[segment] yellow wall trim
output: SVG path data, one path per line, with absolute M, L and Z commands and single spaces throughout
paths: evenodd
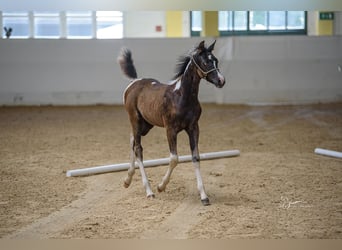
M 181 11 L 167 11 L 166 14 L 166 36 L 169 37 L 182 37 L 183 35 L 183 26 L 182 22 L 183 18 L 183 12 Z
M 218 25 L 218 12 L 216 11 L 204 11 L 202 14 L 202 29 L 201 36 L 215 36 L 213 37 L 219 36 Z

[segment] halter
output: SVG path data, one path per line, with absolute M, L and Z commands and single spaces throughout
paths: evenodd
M 193 56 L 191 56 L 191 60 L 195 65 L 199 71 L 203 74 L 203 77 L 201 77 L 206 79 L 207 75 L 212 72 L 215 71 L 219 71 L 219 70 L 216 66 L 214 62 L 214 68 L 211 69 L 207 71 L 204 71 L 196 62 Z

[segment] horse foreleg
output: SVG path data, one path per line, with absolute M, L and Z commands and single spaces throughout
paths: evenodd
M 162 181 L 158 186 L 157 188 L 159 192 L 165 191 L 165 189 L 170 180 L 171 175 L 174 169 L 177 165 L 178 163 L 177 144 L 177 134 L 175 131 L 171 130 L 167 130 L 167 136 L 169 145 L 170 153 L 170 161 L 169 166 L 165 175 L 162 180 Z
M 166 187 L 170 180 L 171 175 L 175 167 L 177 166 L 178 162 L 178 155 L 174 153 L 171 153 L 170 156 L 170 163 L 166 173 L 162 180 L 162 181 L 158 186 L 157 188 L 159 192 L 165 191 Z
M 130 142 L 130 150 L 131 148 L 130 157 L 130 166 L 128 170 L 127 176 L 124 182 L 124 187 L 128 188 L 130 186 L 132 179 L 133 176 L 135 172 L 135 154 L 134 150 L 135 146 L 133 133 L 132 135 L 131 133 Z
M 197 187 L 200 194 L 202 204 L 205 206 L 210 205 L 210 202 L 205 190 L 202 178 L 200 171 L 200 160 L 198 147 L 199 131 L 198 125 L 197 124 L 194 128 L 187 130 L 187 131 L 189 138 L 190 146 L 192 155 L 192 159 L 193 165 L 195 169 L 195 173 L 197 181 Z
M 195 172 L 197 180 L 197 187 L 199 191 L 201 199 L 202 204 L 205 206 L 210 205 L 210 202 L 208 197 L 205 192 L 204 186 L 201 175 L 200 170 L 200 168 L 199 155 L 195 156 L 193 156 L 193 164 L 195 168 Z
M 155 196 L 151 189 L 146 173 L 144 168 L 143 163 L 140 159 L 137 159 L 137 161 L 140 171 L 142 178 L 143 185 L 145 188 L 146 192 L 146 196 L 149 198 L 154 198 Z

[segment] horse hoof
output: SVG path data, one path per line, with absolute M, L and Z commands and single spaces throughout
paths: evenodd
M 147 195 L 148 200 L 149 199 L 154 199 L 155 197 L 156 196 L 152 193 L 153 194 Z
M 125 182 L 124 183 L 124 187 L 127 188 L 131 185 Z
M 166 190 L 164 189 L 166 188 L 161 189 L 163 188 L 160 188 L 159 184 L 157 187 L 158 192 L 160 193 Z
M 210 205 L 210 203 L 209 198 L 204 198 L 206 199 L 202 199 L 201 201 L 204 206 L 206 206 Z

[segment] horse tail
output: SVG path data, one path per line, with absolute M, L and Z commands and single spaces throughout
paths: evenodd
M 137 74 L 136 69 L 133 62 L 132 55 L 131 51 L 129 49 L 125 48 L 123 48 L 120 53 L 120 54 L 117 59 L 122 71 L 124 74 L 126 76 L 131 79 L 137 79 Z

